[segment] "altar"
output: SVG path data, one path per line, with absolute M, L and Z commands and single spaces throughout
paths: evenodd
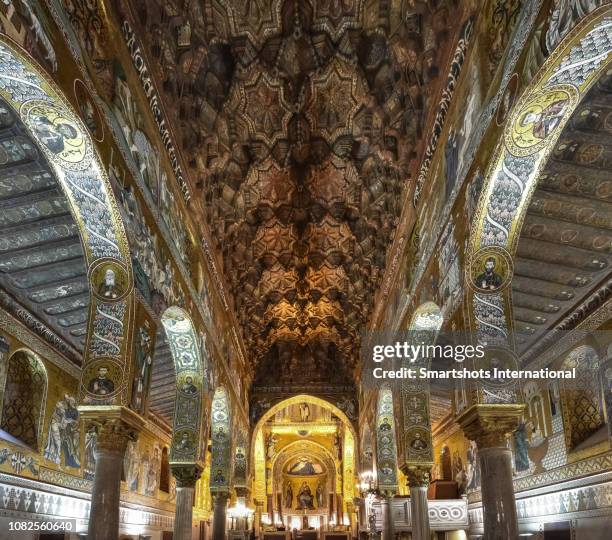
M 288 513 L 283 515 L 282 520 L 287 529 L 292 530 L 304 531 L 309 529 L 320 530 L 327 530 L 330 526 L 328 513 L 318 513 L 315 511 L 293 511 L 296 513 Z

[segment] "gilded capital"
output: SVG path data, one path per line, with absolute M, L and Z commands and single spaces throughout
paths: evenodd
M 433 464 L 429 463 L 424 464 L 416 464 L 414 465 L 406 464 L 402 469 L 408 480 L 409 487 L 426 487 L 429 485 L 431 478 L 431 469 Z
M 131 410 L 121 406 L 79 406 L 78 409 L 87 429 L 92 426 L 95 427 L 97 435 L 96 442 L 96 451 L 114 452 L 124 454 L 129 440 L 135 441 L 144 423 L 143 419 Z
M 213 498 L 214 504 L 216 504 L 225 505 L 230 498 L 230 494 L 231 495 L 229 491 L 214 491 L 216 492 L 211 492 L 212 500 Z
M 235 490 L 237 497 L 241 497 L 247 499 L 249 498 L 251 491 L 249 487 L 243 486 L 235 486 Z
M 498 447 L 506 447 L 506 437 L 516 430 L 525 409 L 525 404 L 475 404 L 457 417 L 456 421 L 460 426 L 468 439 L 476 441 L 479 449 Z
M 176 480 L 177 487 L 194 487 L 196 482 L 200 478 L 203 469 L 200 465 L 193 463 L 186 464 L 174 463 L 170 465 L 172 473 Z

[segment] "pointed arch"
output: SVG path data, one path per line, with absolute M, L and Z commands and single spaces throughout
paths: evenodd
M 251 440 L 251 468 L 254 472 L 254 482 L 255 490 L 254 497 L 258 500 L 265 501 L 266 493 L 265 462 L 265 442 L 262 428 L 271 418 L 286 407 L 303 403 L 314 405 L 330 410 L 345 425 L 345 433 L 344 450 L 353 452 L 345 465 L 347 471 L 355 472 L 355 456 L 354 445 L 359 441 L 353 425 L 348 416 L 338 407 L 327 400 L 306 394 L 300 394 L 280 401 L 268 409 L 259 419 L 253 428 Z
M 325 473 L 325 481 L 322 485 L 322 493 L 323 504 L 320 508 L 317 502 L 317 509 L 329 508 L 329 495 L 334 495 L 342 492 L 342 464 L 337 461 L 329 450 L 320 443 L 312 440 L 294 441 L 281 449 L 273 458 L 271 468 L 272 484 L 276 488 L 272 498 L 276 501 L 282 500 L 282 512 L 284 513 L 287 509 L 286 484 L 283 480 L 283 473 L 292 461 L 305 456 L 312 457 L 322 465 Z M 293 490 L 294 501 L 297 496 L 299 485 L 293 485 Z M 286 475 L 284 480 L 290 480 L 290 475 Z M 315 489 L 313 485 L 312 490 L 314 495 Z M 291 509 L 296 510 L 293 504 Z M 299 477 L 301 482 L 304 477 Z
M 233 484 L 235 487 L 246 488 L 249 474 L 248 466 L 249 462 L 248 451 L 248 430 L 245 426 L 241 425 L 236 429 L 235 444 L 233 455 L 234 462 L 233 473 Z
M 433 463 L 433 446 L 431 432 L 430 407 L 430 394 L 429 383 L 427 379 L 401 379 L 401 410 L 402 436 L 399 441 L 400 453 L 400 464 L 405 475 L 409 468 L 419 466 L 430 467 Z M 430 301 L 419 306 L 412 315 L 408 329 L 410 340 L 415 343 L 434 344 L 443 323 L 443 317 L 442 312 L 438 305 Z M 408 367 L 422 367 L 429 368 L 431 358 L 416 358 Z
M 270 407 L 261 417 L 257 422 L 252 433 L 257 433 L 266 422 L 279 411 L 293 404 L 297 404 L 304 403 L 316 405 L 328 409 L 346 425 L 353 436 L 354 440 L 358 440 L 356 434 L 353 424 L 347 415 L 340 408 L 329 401 L 307 394 L 299 394 L 283 400 Z
M 37 451 L 42 450 L 43 428 L 48 382 L 47 370 L 39 357 L 30 351 L 23 349 L 16 351 L 9 357 L 6 368 L 3 397 L 1 405 L 1 419 L 0 428 L 8 434 L 24 444 Z
M 170 460 L 171 464 L 186 463 L 195 463 L 202 460 L 202 420 L 204 375 L 198 337 L 193 322 L 184 309 L 174 306 L 169 308 L 163 313 L 161 320 L 171 352 L 175 370 L 176 394 L 173 430 L 173 437 L 170 452 Z
M 376 411 L 376 466 L 378 487 L 381 492 L 393 494 L 397 492 L 398 488 L 398 470 L 396 436 L 396 425 L 394 416 L 393 393 L 391 387 L 386 384 L 379 389 Z
M 80 401 L 95 405 L 101 404 L 127 405 L 128 395 L 130 365 L 124 359 L 130 358 L 133 308 L 133 279 L 128 243 L 115 199 L 107 176 L 87 129 L 62 92 L 40 66 L 8 38 L 0 35 L 0 95 L 26 127 L 39 152 L 46 159 L 67 201 L 72 215 L 78 227 L 85 258 L 90 294 L 89 313 L 80 387 Z
M 368 421 L 365 421 L 361 430 L 360 443 L 360 473 L 374 473 L 374 449 L 375 447 L 373 437 L 372 430 Z
M 211 426 L 212 447 L 211 458 L 211 467 L 210 486 L 211 492 L 228 492 L 231 490 L 232 470 L 232 462 L 231 409 L 227 390 L 222 385 L 216 388 L 212 401 Z
M 470 232 L 470 241 L 466 255 L 467 263 L 466 279 L 468 287 L 466 302 L 469 311 L 470 323 L 476 342 L 501 349 L 512 362 L 518 362 L 512 330 L 511 301 L 511 283 L 513 276 L 513 261 L 516 253 L 521 229 L 540 174 L 557 144 L 565 126 L 592 86 L 609 67 L 612 61 L 612 8 L 608 4 L 596 10 L 582 20 L 561 42 L 551 54 L 510 112 L 503 131 L 486 171 L 484 184 Z M 476 397 L 479 403 L 511 403 L 517 400 L 516 390 L 511 389 L 480 388 L 485 383 L 480 383 Z M 484 279 L 488 264 L 489 277 Z

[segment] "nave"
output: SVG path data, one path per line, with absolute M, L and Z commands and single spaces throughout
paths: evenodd
M 612 192 L 612 3 L 602 0 L 5 0 L 0 3 L 0 540 L 605 540 L 612 520 Z

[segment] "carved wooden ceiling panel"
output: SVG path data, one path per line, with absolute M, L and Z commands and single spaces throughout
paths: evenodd
M 546 333 L 571 313 L 590 295 L 599 289 L 610 278 L 612 263 L 612 182 L 609 171 L 612 166 L 612 74 L 607 74 L 594 86 L 574 114 L 560 138 L 554 153 L 541 176 L 527 214 L 518 247 L 514 278 L 512 282 L 515 327 L 520 348 L 524 352 L 544 337 Z
M 70 212 L 69 203 L 44 158 L 37 149 L 20 120 L 16 118 L 4 101 L 0 98 L 0 274 L 1 304 L 29 326 L 35 324 L 32 314 L 55 334 L 54 343 L 64 352 L 83 352 L 89 303 L 89 292 L 83 251 L 77 225 Z M 70 358 L 77 358 L 79 354 L 71 354 Z M 64 349 L 69 343 L 69 350 Z
M 435 107 L 440 83 L 438 73 L 448 60 L 450 28 L 461 28 L 458 4 L 450 0 L 405 2 L 398 0 L 205 0 L 201 2 L 146 0 L 130 6 L 118 0 L 119 11 L 130 15 L 146 47 L 184 154 L 197 177 L 207 220 L 224 262 L 224 269 L 248 349 L 274 373 L 285 366 L 281 361 L 288 347 L 296 359 L 306 354 L 312 361 L 324 351 L 331 366 L 343 363 L 349 375 L 356 359 L 360 331 L 368 319 L 400 213 L 400 205 L 423 146 L 424 126 L 428 113 Z

